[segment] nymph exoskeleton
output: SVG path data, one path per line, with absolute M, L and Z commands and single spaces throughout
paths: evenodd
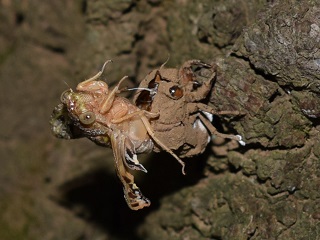
M 56 136 L 64 138 L 72 138 L 72 132 L 67 128 L 71 125 L 75 127 L 82 137 L 86 137 L 100 145 L 111 147 L 114 154 L 115 166 L 117 174 L 123 185 L 125 198 L 129 207 L 134 210 L 137 210 L 150 205 L 150 201 L 142 194 L 140 190 L 134 182 L 134 177 L 127 169 L 140 170 L 146 172 L 146 170 L 139 162 L 137 158 L 137 154 L 152 151 L 155 143 L 160 148 L 168 152 L 182 164 L 184 174 L 184 164 L 177 155 L 160 140 L 156 137 L 150 124 L 149 120 L 153 118 L 158 117 L 158 113 L 151 113 L 145 110 L 140 109 L 134 105 L 127 99 L 118 95 L 120 85 L 127 77 L 122 78 L 112 91 L 109 91 L 108 85 L 104 81 L 98 80 L 102 74 L 105 67 L 110 61 L 107 61 L 103 66 L 102 70 L 89 79 L 78 84 L 75 92 L 71 89 L 64 92 L 61 96 L 61 101 L 63 105 L 55 109 L 51 122 L 53 131 Z M 64 126 L 61 115 L 68 119 Z
M 236 140 L 243 145 L 245 144 L 240 135 L 234 135 L 219 133 L 212 124 L 213 115 L 223 115 L 221 114 L 239 115 L 238 111 L 223 111 L 217 112 L 211 107 L 207 105 L 208 95 L 212 88 L 216 73 L 214 66 L 204 63 L 199 60 L 191 60 L 184 63 L 180 69 L 172 68 L 164 68 L 164 64 L 158 69 L 154 70 L 142 80 L 134 97 L 134 103 L 141 109 L 154 113 L 159 113 L 159 117 L 149 120 L 156 137 L 167 144 L 171 150 L 175 151 L 181 158 L 194 156 L 203 152 L 210 141 L 212 135 L 219 137 Z M 158 151 L 162 150 L 155 146 L 153 150 Z

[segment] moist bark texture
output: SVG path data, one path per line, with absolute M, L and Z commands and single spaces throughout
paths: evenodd
M 320 4 L 316 1 L 259 1 L 208 1 L 159 0 L 95 1 L 42 2 L 30 0 L 21 2 L 8 0 L 0 2 L 0 80 L 1 84 L 0 175 L 0 239 L 39 239 L 43 240 L 78 239 L 300 239 L 320 240 L 320 181 L 319 92 Z M 217 65 L 217 77 L 209 99 L 210 105 L 218 110 L 239 110 L 243 115 L 236 117 L 215 118 L 214 123 L 221 132 L 241 134 L 248 145 L 243 148 L 230 141 L 224 142 L 217 138 L 204 154 L 186 161 L 186 176 L 181 176 L 181 170 L 175 159 L 165 153 L 150 154 L 139 158 L 148 170 L 148 174 L 136 174 L 139 185 L 152 201 L 151 208 L 136 212 L 128 209 L 123 198 L 122 189 L 115 176 L 111 150 L 97 146 L 85 139 L 68 141 L 56 139 L 50 134 L 49 117 L 62 92 L 96 73 L 106 59 L 111 59 L 115 62 L 108 67 L 103 77 L 111 86 L 127 74 L 130 78 L 126 86 L 136 86 L 151 71 L 165 62 L 170 53 L 170 58 L 167 67 L 178 67 L 187 60 L 200 59 Z

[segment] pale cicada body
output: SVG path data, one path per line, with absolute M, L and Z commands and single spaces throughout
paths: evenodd
M 120 85 L 126 77 L 122 78 L 116 87 L 110 91 L 107 84 L 103 81 L 98 80 L 102 73 L 106 65 L 111 61 L 107 61 L 100 72 L 91 78 L 77 85 L 75 92 L 71 89 L 64 92 L 61 96 L 62 107 L 58 105 L 53 113 L 52 130 L 57 137 L 66 138 L 73 138 L 74 133 L 71 129 L 72 126 L 77 131 L 79 136 L 88 138 L 96 143 L 113 149 L 116 172 L 123 185 L 125 198 L 130 208 L 136 210 L 149 206 L 150 202 L 142 193 L 134 182 L 134 178 L 128 169 L 139 170 L 146 172 L 146 170 L 139 162 L 137 158 L 137 154 L 152 151 L 155 144 L 162 149 L 173 155 L 184 167 L 184 163 L 164 144 L 155 136 L 150 124 L 149 119 L 158 117 L 158 113 L 152 113 L 140 109 L 134 105 L 127 99 L 118 95 Z M 62 116 L 65 120 L 65 126 L 63 123 Z

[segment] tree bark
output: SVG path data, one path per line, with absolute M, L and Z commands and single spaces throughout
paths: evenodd
M 229 239 L 319 239 L 320 197 L 319 79 L 320 5 L 317 1 L 297 0 L 275 1 L 208 1 L 169 1 L 153 0 L 52 2 L 38 4 L 36 0 L 28 0 L 18 6 L 11 0 L 0 2 L 0 77 L 2 85 L 1 106 L 2 114 L 1 135 L 1 161 L 0 208 L 2 212 L 0 219 L 0 239 L 7 239 Z M 128 86 L 136 86 L 152 70 L 158 68 L 169 56 L 167 67 L 178 67 L 187 60 L 198 59 L 217 65 L 217 76 L 210 98 L 210 105 L 218 110 L 239 110 L 242 115 L 231 117 L 215 117 L 214 124 L 221 132 L 241 134 L 248 145 L 241 147 L 232 142 L 215 139 L 204 154 L 187 160 L 186 176 L 182 176 L 180 166 L 166 153 L 139 156 L 148 170 L 148 174 L 137 174 L 139 186 L 152 202 L 150 209 L 134 212 L 128 209 L 122 196 L 121 187 L 115 177 L 111 150 L 100 148 L 83 140 L 66 141 L 54 139 L 51 135 L 48 122 L 52 109 L 58 102 L 62 91 L 95 74 L 107 59 L 113 60 L 103 77 L 111 86 L 129 74 Z

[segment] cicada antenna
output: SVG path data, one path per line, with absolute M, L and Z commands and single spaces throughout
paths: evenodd
M 63 83 L 68 87 L 71 92 L 72 90 L 72 89 L 68 83 L 64 80 L 63 79 Z
M 170 53 L 168 53 L 168 56 L 166 61 L 160 66 L 159 70 L 160 70 L 166 65 L 170 58 Z

